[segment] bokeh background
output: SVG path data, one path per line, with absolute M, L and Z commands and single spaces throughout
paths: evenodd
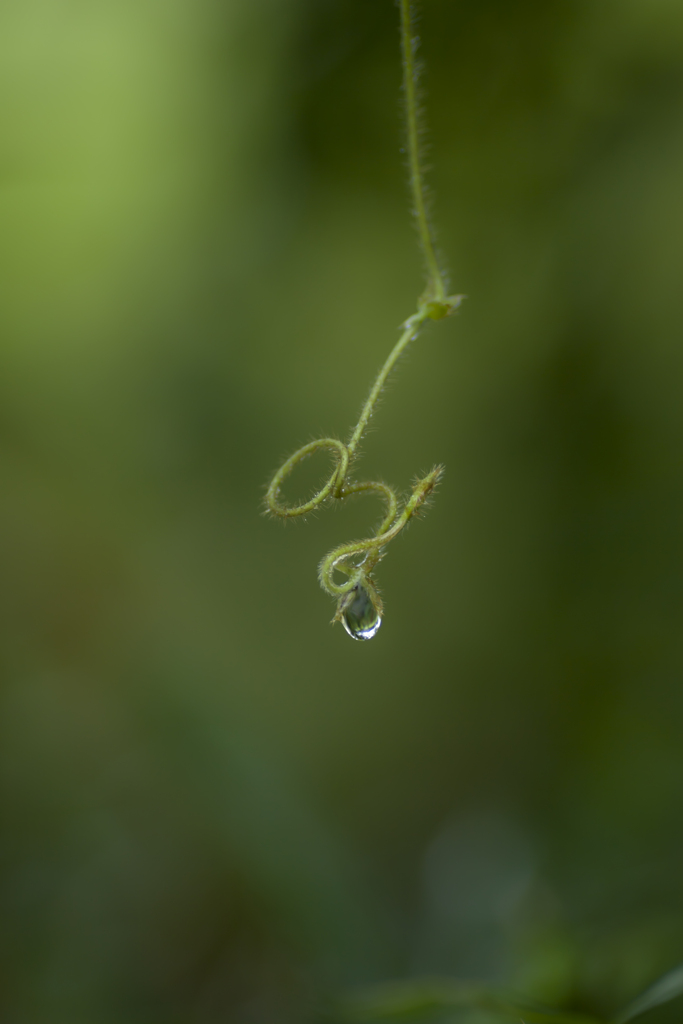
M 469 295 L 458 317 L 428 329 L 402 364 L 367 437 L 360 471 L 405 489 L 415 474 L 443 461 L 448 471 L 432 510 L 392 546 L 378 571 L 387 614 L 377 639 L 361 645 L 328 624 L 334 608 L 315 582 L 319 557 L 377 520 L 371 500 L 285 527 L 261 515 L 264 486 L 283 457 L 317 435 L 345 435 L 422 284 L 401 158 L 397 13 L 391 0 L 4 0 L 0 12 L 0 533 L 2 594 L 0 731 L 2 1020 L 12 1024 L 291 1024 L 316 1021 L 330 998 L 377 982 L 435 976 L 495 983 L 555 1006 L 607 1015 L 683 958 L 683 11 L 679 0 L 424 0 L 421 26 L 436 221 L 455 290 Z M 326 470 L 323 457 L 291 482 L 291 498 Z

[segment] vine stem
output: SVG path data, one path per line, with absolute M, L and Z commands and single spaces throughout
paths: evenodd
M 417 38 L 412 35 L 410 0 L 399 0 L 401 15 L 401 42 L 410 187 L 419 239 L 427 270 L 427 285 L 417 304 L 417 311 L 402 324 L 402 332 L 376 377 L 348 443 L 329 437 L 309 442 L 287 459 L 274 475 L 266 493 L 266 505 L 271 513 L 282 518 L 302 517 L 330 500 L 342 500 L 356 494 L 370 493 L 380 497 L 386 503 L 384 516 L 374 535 L 362 540 L 341 545 L 327 554 L 319 565 L 319 579 L 324 590 L 339 601 L 334 621 L 342 621 L 348 633 L 359 640 L 374 636 L 381 622 L 382 603 L 371 573 L 382 556 L 384 547 L 399 534 L 412 518 L 417 515 L 433 491 L 443 471 L 438 465 L 425 476 L 415 481 L 411 493 L 401 506 L 393 489 L 381 481 L 352 482 L 349 478 L 352 463 L 384 386 L 402 353 L 417 336 L 428 319 L 439 320 L 453 313 L 464 297 L 457 295 L 447 296 L 445 281 L 439 267 L 427 214 L 423 171 L 420 160 L 416 61 Z M 331 476 L 310 499 L 297 505 L 287 505 L 280 500 L 280 490 L 285 480 L 302 460 L 321 449 L 330 452 L 335 461 Z M 340 584 L 334 578 L 335 572 L 340 572 L 348 578 Z
M 412 315 L 403 325 L 404 330 L 379 372 L 361 412 L 360 417 L 347 446 L 350 458 L 354 455 L 371 418 L 376 404 L 390 374 L 399 358 L 409 343 L 416 338 L 429 313 L 425 310 Z
M 427 214 L 426 192 L 420 153 L 419 107 L 417 93 L 417 69 L 415 55 L 419 41 L 412 31 L 412 16 L 410 0 L 400 0 L 401 22 L 401 37 L 403 65 L 403 87 L 405 99 L 406 127 L 410 186 L 418 235 L 428 274 L 428 297 L 437 301 L 443 301 L 446 296 L 445 282 L 438 263 L 433 236 Z

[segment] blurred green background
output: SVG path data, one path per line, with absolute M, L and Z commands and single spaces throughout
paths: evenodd
M 4 0 L 0 10 L 0 523 L 3 687 L 0 700 L 2 1020 L 12 1024 L 289 1024 L 318 1020 L 328 998 L 376 982 L 434 975 L 497 983 L 556 1006 L 607 1014 L 683 959 L 683 279 L 683 8 L 678 0 L 424 0 L 421 27 L 436 217 L 454 288 L 469 295 L 458 317 L 428 329 L 402 364 L 367 437 L 360 471 L 405 489 L 416 473 L 444 461 L 447 477 L 428 516 L 392 546 L 378 571 L 387 616 L 376 641 L 360 645 L 329 624 L 334 607 L 315 582 L 318 558 L 377 519 L 372 500 L 285 527 L 260 515 L 264 486 L 282 458 L 317 435 L 346 434 L 422 285 L 401 159 L 397 13 L 391 0 Z

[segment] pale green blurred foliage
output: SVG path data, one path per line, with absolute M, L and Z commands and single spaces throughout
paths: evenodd
M 420 276 L 400 158 L 398 33 L 391 0 L 7 0 L 0 8 L 0 526 L 3 684 L 1 714 L 3 1020 L 19 1024 L 275 1024 L 315 1020 L 326 997 L 368 983 L 434 974 L 500 983 L 563 1008 L 608 1014 L 683 958 L 682 818 L 683 404 L 683 8 L 673 0 L 425 0 L 421 26 L 437 224 L 456 288 L 470 296 L 458 318 L 427 332 L 398 372 L 364 445 L 363 476 L 382 475 L 399 488 L 438 459 L 448 467 L 437 505 L 381 567 L 387 619 L 373 644 L 358 645 L 328 625 L 329 606 L 313 580 L 319 553 L 365 530 L 377 513 L 365 504 L 286 530 L 259 515 L 264 485 L 282 457 L 315 436 L 345 433 L 415 296 Z M 652 1020 L 676 1020 L 677 1005 L 652 1011 Z

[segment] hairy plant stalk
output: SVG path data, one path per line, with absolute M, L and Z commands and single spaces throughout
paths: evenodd
M 445 283 L 438 264 L 434 241 L 427 214 L 426 191 L 419 144 L 420 133 L 417 88 L 418 71 L 415 58 L 418 42 L 417 37 L 413 35 L 410 0 L 400 0 L 402 57 L 403 63 L 403 85 L 405 108 L 409 180 L 419 241 L 428 273 L 427 291 L 431 299 L 443 302 L 446 296 Z
M 399 0 L 409 180 L 419 241 L 427 273 L 426 287 L 418 301 L 418 310 L 402 324 L 402 332 L 377 376 L 347 444 L 335 438 L 321 438 L 300 448 L 276 472 L 266 492 L 266 507 L 276 517 L 289 518 L 305 515 L 328 501 L 339 501 L 356 494 L 370 493 L 379 496 L 386 505 L 385 515 L 375 534 L 363 540 L 340 545 L 325 556 L 318 567 L 321 587 L 338 601 L 334 621 L 341 621 L 349 634 L 356 639 L 368 639 L 375 635 L 381 624 L 383 607 L 372 573 L 387 546 L 419 512 L 434 489 L 444 469 L 439 465 L 414 483 L 412 493 L 402 505 L 393 489 L 380 481 L 352 482 L 350 471 L 359 446 L 382 390 L 398 359 L 410 343 L 416 339 L 427 320 L 439 320 L 452 314 L 459 306 L 463 296 L 446 294 L 446 284 L 437 260 L 434 242 L 428 219 L 423 169 L 420 161 L 416 61 L 417 38 L 413 37 L 410 0 Z M 282 504 L 279 492 L 285 480 L 302 460 L 319 450 L 329 450 L 335 461 L 332 473 L 324 484 L 309 500 L 297 505 Z M 340 582 L 335 581 L 335 571 L 347 578 Z

